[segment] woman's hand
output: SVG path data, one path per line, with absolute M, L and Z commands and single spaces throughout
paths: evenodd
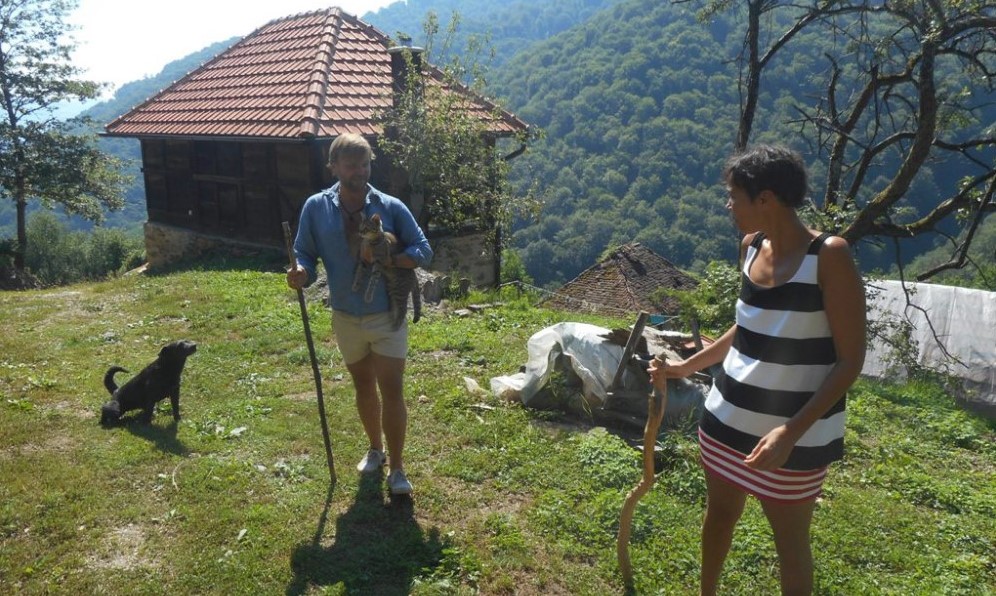
M 673 364 L 666 364 L 665 362 L 661 362 L 663 365 L 663 374 L 665 374 L 667 378 L 686 378 L 696 372 L 696 369 L 689 364 L 688 360 L 684 360 Z
M 655 356 L 651 361 L 648 367 L 647 372 L 649 373 L 653 387 L 662 393 L 668 376 L 666 370 L 667 368 L 665 360 L 659 356 Z
M 753 469 L 770 471 L 779 468 L 785 464 L 789 457 L 794 446 L 798 439 L 791 436 L 786 426 L 782 425 L 768 432 L 758 443 L 752 451 L 744 460 L 745 465 Z

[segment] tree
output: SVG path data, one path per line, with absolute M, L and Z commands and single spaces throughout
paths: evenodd
M 896 247 L 898 264 L 900 241 L 931 233 L 957 238 L 950 260 L 919 275 L 922 281 L 946 269 L 960 267 L 969 262 L 965 257 L 982 220 L 996 210 L 996 138 L 991 100 L 996 84 L 996 3 L 979 0 L 824 0 L 807 4 L 778 0 L 749 0 L 744 3 L 746 24 L 740 58 L 742 101 L 737 147 L 746 146 L 758 107 L 764 69 L 778 52 L 815 28 L 823 39 L 838 40 L 826 58 L 828 67 L 824 93 L 812 103 L 797 105 L 800 129 L 826 161 L 820 216 L 825 226 L 854 244 L 863 239 L 891 240 Z M 949 181 L 939 197 L 916 196 L 914 183 L 932 167 L 973 172 L 961 180 Z M 679 4 L 694 2 L 701 5 L 703 18 L 731 9 L 736 4 L 728 0 L 672 0 Z
M 102 221 L 104 209 L 120 209 L 123 205 L 122 190 L 126 179 L 120 172 L 121 162 L 96 149 L 96 137 L 88 128 L 93 124 L 85 120 L 58 121 L 52 113 L 61 101 L 94 99 L 100 91 L 100 84 L 79 78 L 81 71 L 70 61 L 75 42 L 63 33 L 68 30 L 64 20 L 77 5 L 77 0 L 0 0 L 0 100 L 4 118 L 0 122 L 0 196 L 14 200 L 17 216 L 17 245 L 14 251 L 14 266 L 23 271 L 27 245 L 26 216 L 28 200 L 35 199 L 48 209 L 60 204 L 66 212 L 98 223 Z
M 422 203 L 416 214 L 423 229 L 439 229 L 454 232 L 466 229 L 491 231 L 496 255 L 502 255 L 502 232 L 516 216 L 532 212 L 534 205 L 530 198 L 513 194 L 507 181 L 509 159 L 524 150 L 530 135 L 526 131 L 514 136 L 512 150 L 494 134 L 494 124 L 504 118 L 499 106 L 485 98 L 487 64 L 480 61 L 479 56 L 486 48 L 486 40 L 472 39 L 464 53 L 452 52 L 449 47 L 459 21 L 455 13 L 438 53 L 450 61 L 439 69 L 428 65 L 440 24 L 431 12 L 424 25 L 426 45 L 423 53 L 399 46 L 405 60 L 404 84 L 397 89 L 394 106 L 380 116 L 385 132 L 380 144 L 384 153 L 405 173 L 409 191 L 414 203 Z

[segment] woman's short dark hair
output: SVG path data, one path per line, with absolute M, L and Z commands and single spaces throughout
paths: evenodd
M 753 201 L 763 190 L 772 191 L 785 206 L 797 208 L 803 205 L 808 191 L 807 175 L 804 162 L 798 153 L 785 147 L 769 145 L 758 145 L 746 149 L 731 156 L 726 163 L 723 177 L 725 182 L 744 190 Z

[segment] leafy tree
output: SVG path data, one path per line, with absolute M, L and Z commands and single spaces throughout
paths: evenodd
M 662 288 L 651 299 L 660 300 L 664 295 L 676 299 L 679 304 L 678 312 L 684 324 L 691 327 L 696 322 L 707 333 L 721 334 L 735 322 L 735 310 L 740 284 L 740 271 L 735 265 L 724 261 L 712 261 L 707 265 L 703 274 L 699 277 L 697 286 L 690 290 L 679 290 Z
M 144 241 L 140 235 L 130 235 L 120 229 L 99 228 L 90 232 L 72 231 L 51 212 L 43 211 L 34 215 L 28 224 L 28 232 L 32 240 L 25 257 L 27 266 L 43 285 L 61 285 L 88 280 L 99 280 L 111 275 L 137 266 L 144 261 Z
M 515 195 L 507 182 L 509 153 L 523 151 L 530 136 L 527 132 L 516 135 L 517 147 L 502 143 L 491 130 L 503 118 L 500 107 L 485 98 L 487 64 L 478 58 L 486 49 L 487 40 L 472 40 L 472 45 L 459 56 L 447 50 L 460 21 L 455 13 L 442 41 L 442 54 L 450 57 L 449 62 L 439 69 L 426 65 L 433 54 L 440 27 L 434 13 L 425 22 L 425 63 L 412 51 L 399 48 L 406 62 L 405 83 L 398 91 L 394 106 L 381 115 L 386 135 L 381 139 L 381 149 L 407 176 L 408 189 L 416 204 L 421 200 L 423 207 L 415 214 L 424 230 L 440 229 L 454 232 L 469 228 L 492 232 L 497 254 L 502 254 L 501 233 L 514 218 L 531 212 L 532 203 L 528 195 Z M 489 106 L 484 112 L 476 108 L 474 104 Z
M 898 252 L 899 240 L 945 232 L 945 226 L 961 227 L 963 239 L 948 261 L 917 276 L 921 281 L 945 270 L 973 262 L 966 257 L 978 227 L 988 214 L 996 212 L 996 136 L 989 99 L 996 90 L 996 3 L 983 0 L 949 0 L 878 2 L 863 0 L 827 0 L 806 6 L 787 0 L 748 0 L 742 4 L 723 0 L 673 0 L 677 4 L 700 4 L 703 18 L 738 7 L 746 21 L 740 58 L 741 112 L 737 148 L 747 145 L 762 96 L 762 74 L 776 56 L 813 29 L 826 39 L 840 40 L 828 49 L 824 91 L 814 103 L 797 105 L 799 126 L 826 160 L 823 200 L 818 212 L 823 228 L 837 232 L 852 243 L 873 238 L 892 240 Z M 972 172 L 965 179 L 949 180 L 942 192 L 916 197 L 918 181 L 930 176 L 930 163 L 943 164 L 944 169 Z M 776 13 L 790 20 L 771 18 Z
M 100 88 L 97 83 L 79 79 L 80 70 L 70 60 L 75 43 L 63 34 L 67 29 L 65 18 L 77 5 L 76 0 L 0 0 L 0 102 L 4 117 L 0 122 L 0 196 L 12 200 L 16 206 L 17 228 L 17 246 L 14 252 L 14 267 L 24 270 L 27 246 L 26 209 L 29 199 L 35 199 L 48 209 L 60 204 L 66 212 L 98 223 L 103 219 L 103 209 L 120 209 L 124 203 L 120 193 L 126 179 L 119 173 L 120 161 L 97 150 L 95 134 L 77 134 L 91 124 L 85 121 L 57 121 L 52 112 L 60 102 L 72 99 L 81 100 L 96 98 Z
M 527 285 L 532 285 L 534 280 L 528 274 L 518 253 L 510 249 L 505 249 L 502 256 L 501 275 L 501 284 L 516 282 Z

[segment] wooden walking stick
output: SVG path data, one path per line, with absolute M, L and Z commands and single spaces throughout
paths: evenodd
M 637 502 L 647 493 L 655 482 L 654 451 L 658 430 L 661 424 L 667 401 L 667 387 L 665 382 L 660 389 L 652 388 L 648 396 L 648 414 L 643 435 L 643 474 L 641 479 L 626 497 L 620 516 L 620 524 L 617 539 L 617 557 L 626 588 L 633 589 L 633 576 L 629 553 L 629 543 L 633 516 Z M 659 356 L 654 358 L 659 366 L 664 366 L 664 361 Z
M 297 289 L 298 302 L 300 307 L 303 325 L 316 387 L 319 414 L 331 483 L 336 484 L 336 475 L 331 444 L 325 410 L 320 371 L 312 337 L 303 289 Z M 291 271 L 298 267 L 294 253 L 290 225 L 285 220 L 282 224 Z

